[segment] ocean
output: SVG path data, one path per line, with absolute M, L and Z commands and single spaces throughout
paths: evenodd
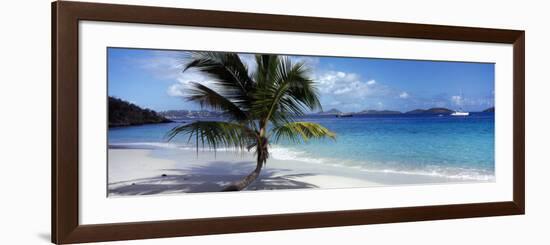
M 494 128 L 494 113 L 470 113 L 469 117 L 454 117 L 446 115 L 357 115 L 341 118 L 333 116 L 309 116 L 301 118 L 300 121 L 316 122 L 336 133 L 336 140 L 321 140 L 298 144 L 286 142 L 272 143 L 270 151 L 270 158 L 282 160 L 296 160 L 368 171 L 426 175 L 477 181 L 494 181 L 494 149 L 495 145 Z M 170 129 L 182 123 L 155 124 L 114 128 L 109 128 L 108 139 L 110 147 L 128 147 L 162 149 L 194 148 L 194 141 L 188 142 L 188 137 L 180 136 L 167 143 L 165 136 Z

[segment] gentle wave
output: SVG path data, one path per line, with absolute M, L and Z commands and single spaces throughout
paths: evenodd
M 336 167 L 343 167 L 356 169 L 360 171 L 370 172 L 402 174 L 413 175 L 417 175 L 455 179 L 483 181 L 494 181 L 494 175 L 487 171 L 475 169 L 457 168 L 448 167 L 430 166 L 430 168 L 425 170 L 417 170 L 395 169 L 379 168 L 369 167 L 366 163 L 352 160 L 344 159 L 318 158 L 310 157 L 306 152 L 290 149 L 286 147 L 275 146 L 270 149 L 270 156 L 275 159 L 280 160 L 287 160 L 300 161 L 310 163 L 329 165 Z
M 271 147 L 270 152 L 270 157 L 277 160 L 288 161 L 297 161 L 315 164 L 329 165 L 335 167 L 339 167 L 352 168 L 361 171 L 379 173 L 388 173 L 426 176 L 465 180 L 484 181 L 494 181 L 494 174 L 487 171 L 476 169 L 457 168 L 436 166 L 431 166 L 427 169 L 421 170 L 393 169 L 383 168 L 377 168 L 370 166 L 364 162 L 345 159 L 337 159 L 313 157 L 309 156 L 305 151 L 300 151 L 277 145 Z M 189 144 L 182 144 L 163 142 L 133 142 L 131 143 L 109 143 L 109 148 L 114 149 L 169 149 L 192 150 L 196 150 L 196 146 Z M 207 148 L 198 148 L 203 152 L 211 152 L 215 151 L 222 152 L 236 152 L 241 150 L 236 148 L 220 148 L 214 149 L 206 147 Z

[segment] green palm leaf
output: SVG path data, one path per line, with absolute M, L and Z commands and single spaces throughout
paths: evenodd
M 259 89 L 254 90 L 253 96 L 254 100 L 251 108 L 252 114 L 259 118 L 270 121 L 276 124 L 281 124 L 291 121 L 292 117 L 304 115 L 306 110 L 314 110 L 322 108 L 318 99 L 318 93 L 314 86 L 312 81 L 308 78 L 308 70 L 303 63 L 293 64 L 288 57 L 279 58 L 275 56 L 276 58 L 267 59 L 263 57 L 262 61 L 268 64 L 264 64 L 266 71 L 261 72 L 271 79 L 263 79 L 271 82 L 258 83 Z M 269 62 L 263 61 L 269 59 Z
M 196 139 L 196 145 L 198 150 L 199 145 L 203 147 L 207 146 L 208 147 L 215 150 L 220 146 L 229 147 L 233 147 L 242 150 L 256 141 L 256 138 L 253 131 L 242 125 L 234 123 L 217 121 L 197 121 L 195 122 L 175 127 L 171 130 L 170 130 L 166 136 L 170 142 L 176 135 L 181 134 L 188 135 L 188 143 L 194 138 Z
M 238 55 L 234 53 L 212 52 L 194 52 L 191 54 L 192 60 L 184 67 L 184 72 L 192 68 L 196 69 L 206 74 L 215 81 L 215 82 L 220 88 L 218 92 L 244 109 L 248 108 L 250 101 L 249 94 L 254 88 L 254 84 L 248 73 L 248 68 L 242 62 Z
M 193 87 L 188 90 L 189 94 L 186 100 L 191 101 L 198 102 L 201 107 L 208 107 L 212 109 L 221 111 L 225 114 L 238 121 L 242 121 L 247 119 L 247 114 L 239 107 L 234 103 L 227 98 L 206 86 L 198 83 L 192 82 L 191 85 Z
M 263 88 L 267 87 L 272 84 L 275 80 L 274 78 L 276 74 L 279 63 L 279 57 L 276 55 L 256 55 L 255 57 L 257 69 L 253 76 L 256 82 L 258 87 Z
M 271 129 L 271 134 L 276 143 L 281 140 L 286 139 L 296 143 L 298 143 L 302 141 L 306 142 L 312 139 L 316 139 L 329 138 L 335 140 L 336 134 L 324 127 L 319 124 L 310 122 L 291 122 L 280 126 L 276 126 Z
M 294 118 L 312 110 L 321 109 L 315 84 L 308 76 L 309 71 L 304 63 L 293 63 L 288 57 L 273 55 L 255 55 L 257 69 L 251 74 L 236 53 L 205 52 L 193 52 L 191 61 L 186 65 L 184 72 L 189 69 L 196 69 L 208 75 L 216 83 L 211 87 L 197 83 L 192 83 L 188 93 L 187 99 L 198 103 L 202 106 L 223 112 L 231 118 L 228 122 L 214 121 L 198 121 L 173 128 L 167 135 L 169 140 L 180 134 L 188 136 L 188 142 L 195 138 L 198 155 L 198 147 L 208 147 L 215 150 L 222 146 L 251 151 L 256 155 L 256 168 L 248 176 L 237 182 L 233 183 L 223 190 L 243 190 L 258 177 L 269 156 L 269 147 L 271 139 L 275 142 L 285 139 L 298 143 L 323 138 L 335 139 L 335 133 L 316 123 L 306 122 L 295 122 Z

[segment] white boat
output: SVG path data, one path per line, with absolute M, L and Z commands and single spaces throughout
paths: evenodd
M 459 108 L 459 110 L 455 111 L 450 115 L 453 116 L 469 116 L 469 112 L 466 112 L 462 111 L 462 108 Z M 461 90 L 460 92 L 459 103 L 460 101 L 459 105 L 461 104 L 460 100 L 462 100 L 464 98 Z
M 337 116 L 335 117 L 351 117 L 354 115 L 350 113 L 339 113 L 335 115 Z
M 459 111 L 455 111 L 450 115 L 453 116 L 469 116 L 469 112 L 465 112 L 460 110 Z

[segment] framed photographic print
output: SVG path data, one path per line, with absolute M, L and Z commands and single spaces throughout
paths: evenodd
M 72 243 L 289 229 L 524 214 L 524 31 L 259 14 L 60 1 L 52 5 L 52 243 Z

